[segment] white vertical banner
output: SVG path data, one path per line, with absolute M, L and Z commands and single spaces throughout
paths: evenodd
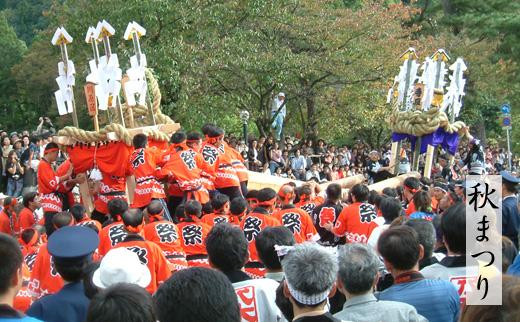
M 466 274 L 467 279 L 466 300 L 466 305 L 502 305 L 502 177 L 498 175 L 467 175 L 466 180 Z

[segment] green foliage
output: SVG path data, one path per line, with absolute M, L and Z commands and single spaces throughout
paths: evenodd
M 6 8 L 5 12 L 11 25 L 13 26 L 19 38 L 26 42 L 27 44 L 31 44 L 36 34 L 48 27 L 48 20 L 46 16 L 48 10 L 51 8 L 52 0 L 4 0 L 4 4 L 0 8 Z
M 2 57 L 2 63 L 0 66 L 0 109 L 4 117 L 3 126 L 5 125 L 6 121 L 9 117 L 13 117 L 16 111 L 16 106 L 12 104 L 16 98 L 16 85 L 13 80 L 13 76 L 11 72 L 11 67 L 20 61 L 26 49 L 25 45 L 22 41 L 18 39 L 12 27 L 8 23 L 6 18 L 2 11 L 0 14 L 0 45 L 0 57 Z
M 39 116 L 48 115 L 57 119 L 58 126 L 71 124 L 70 116 L 58 118 L 53 93 L 56 89 L 57 64 L 61 59 L 59 49 L 49 43 L 56 27 L 63 25 L 75 39 L 69 47 L 69 55 L 77 67 L 75 98 L 81 125 L 91 129 L 91 122 L 86 112 L 83 86 L 89 61 L 92 57 L 91 47 L 83 41 L 86 30 L 104 18 L 117 30 L 111 41 L 113 52 L 118 54 L 122 70 L 129 68 L 129 58 L 133 53 L 132 43 L 121 38 L 129 21 L 135 20 L 147 29 L 147 35 L 142 38 L 142 48 L 159 81 L 162 94 L 162 110 L 188 129 L 198 128 L 206 122 L 215 122 L 225 127 L 228 132 L 240 133 L 242 126 L 238 116 L 241 110 L 248 110 L 251 116 L 249 129 L 258 134 L 269 133 L 271 121 L 271 100 L 278 91 L 286 92 L 287 104 L 286 132 L 343 143 L 359 137 L 376 146 L 383 144 L 390 138 L 386 122 L 390 108 L 384 104 L 389 81 L 398 71 L 400 54 L 411 45 L 417 49 L 421 60 L 439 48 L 446 48 L 453 57 L 462 56 L 469 66 L 465 103 L 461 117 L 485 136 L 502 136 L 497 121 L 498 108 L 503 101 L 511 102 L 515 114 L 520 102 L 520 88 L 518 64 L 520 60 L 518 1 L 500 0 L 417 0 L 406 6 L 397 0 L 376 1 L 366 0 L 288 0 L 266 1 L 158 0 L 152 1 L 130 0 L 3 0 L 0 4 L 5 9 L 0 17 L 0 29 L 7 45 L 0 49 L 9 62 L 0 67 L 1 83 L 11 85 L 0 98 L 1 108 L 12 107 L 10 127 L 17 128 L 36 123 Z M 26 52 L 19 38 L 30 45 Z

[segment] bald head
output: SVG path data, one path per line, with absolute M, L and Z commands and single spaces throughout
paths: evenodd
M 295 190 L 293 186 L 286 184 L 279 189 L 278 196 L 281 201 L 282 201 L 284 205 L 291 204 L 293 203 L 295 196 Z

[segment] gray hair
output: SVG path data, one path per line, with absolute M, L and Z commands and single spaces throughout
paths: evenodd
M 424 250 L 424 259 L 432 257 L 434 247 L 436 240 L 436 234 L 434 226 L 432 222 L 424 219 L 410 219 L 404 224 L 410 227 L 416 231 L 418 235 L 419 243 L 423 246 Z
M 299 292 L 309 296 L 327 293 L 332 288 L 337 277 L 338 267 L 337 259 L 334 253 L 330 250 L 315 243 L 307 242 L 296 246 L 282 259 L 282 265 L 288 285 Z
M 363 294 L 367 292 L 371 289 L 378 271 L 378 269 L 380 262 L 375 252 L 370 247 L 365 244 L 347 244 L 340 247 L 338 252 L 339 270 L 339 277 L 347 292 L 351 294 Z

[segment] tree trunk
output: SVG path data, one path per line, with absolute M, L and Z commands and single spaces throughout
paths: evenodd
M 312 140 L 313 142 L 317 142 L 318 137 L 318 133 L 316 116 L 315 97 L 313 93 L 309 93 L 309 94 L 306 99 L 307 115 L 307 138 Z

